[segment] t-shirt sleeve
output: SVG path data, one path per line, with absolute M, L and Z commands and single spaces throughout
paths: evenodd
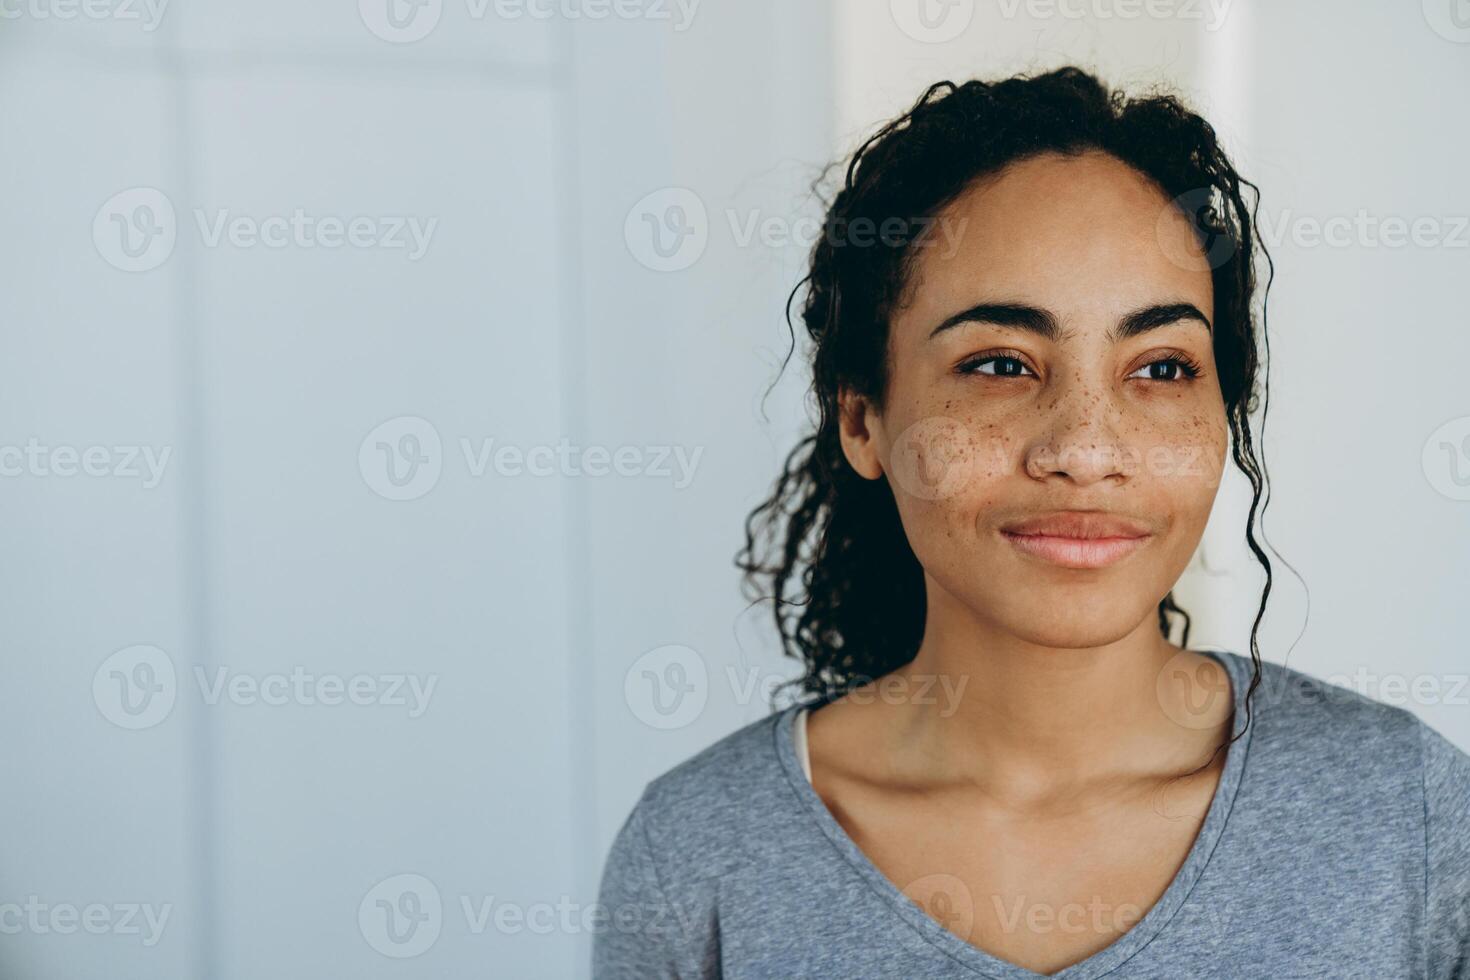
M 1427 725 L 1421 725 L 1427 862 L 1427 949 L 1428 975 L 1435 980 L 1470 980 L 1470 757 Z
M 659 877 L 640 802 L 625 821 L 613 843 L 602 873 L 599 897 L 602 915 L 593 937 L 593 980 L 688 980 L 701 975 L 681 967 L 682 936 L 677 908 L 667 899 Z

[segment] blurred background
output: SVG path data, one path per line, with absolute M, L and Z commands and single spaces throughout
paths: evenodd
M 1177 90 L 1214 123 L 1241 170 L 1263 188 L 1262 225 L 1278 273 L 1269 308 L 1273 392 L 1264 443 L 1275 488 L 1264 529 L 1280 557 L 1262 654 L 1413 710 L 1461 746 L 1470 747 L 1466 598 L 1470 593 L 1470 335 L 1462 293 L 1470 264 L 1470 130 L 1459 123 L 1470 67 L 1470 6 L 1463 0 L 1270 4 L 1241 0 L 159 0 L 0 0 L 0 277 L 0 623 L 5 669 L 0 691 L 0 978 L 587 977 L 597 879 L 606 847 L 646 781 L 767 710 L 771 688 L 796 672 L 779 654 L 766 607 L 747 608 L 733 563 L 744 522 L 807 421 L 800 363 L 778 374 L 789 340 L 782 313 L 822 214 L 811 183 L 932 82 L 1082 64 L 1129 91 Z M 1195 620 L 1192 644 L 1245 651 L 1262 580 L 1245 547 L 1246 485 L 1226 483 L 1200 556 L 1179 591 Z

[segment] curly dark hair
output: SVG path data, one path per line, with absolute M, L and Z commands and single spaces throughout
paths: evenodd
M 770 495 L 747 517 L 745 544 L 737 557 L 749 599 L 771 601 L 785 653 L 804 662 L 805 675 L 792 683 L 807 694 L 830 698 L 905 665 L 916 655 L 925 626 L 925 588 L 921 567 L 906 538 L 888 481 L 863 479 L 846 462 L 839 439 L 839 391 L 849 389 L 883 408 L 890 315 L 908 283 L 917 239 L 884 240 L 891 248 L 844 246 L 843 232 L 858 225 L 920 228 L 978 179 L 1038 153 L 1102 150 L 1152 179 L 1187 215 L 1210 259 L 1215 297 L 1214 351 L 1236 464 L 1250 481 L 1253 497 L 1245 534 L 1249 546 L 1267 574 L 1251 633 L 1250 652 L 1255 669 L 1246 702 L 1262 678 L 1257 636 L 1271 588 L 1272 565 L 1252 529 L 1270 493 L 1263 458 L 1258 458 L 1250 424 L 1258 399 L 1258 364 L 1267 364 L 1260 388 L 1269 402 L 1269 341 L 1258 359 L 1255 320 L 1255 249 L 1271 261 L 1255 228 L 1260 189 L 1237 174 L 1208 123 L 1171 94 L 1129 99 L 1080 68 L 1068 67 L 1038 75 L 933 84 L 908 111 L 880 128 L 851 157 L 843 184 L 826 210 L 826 231 L 811 249 L 809 271 L 787 299 L 788 363 L 798 344 L 790 305 L 806 289 L 801 315 L 810 339 L 816 426 L 790 453 Z M 1167 639 L 1178 624 L 1187 647 L 1190 619 L 1170 592 L 1158 606 L 1159 629 Z M 1263 324 L 1269 275 L 1259 311 Z M 1241 189 L 1253 192 L 1249 208 Z

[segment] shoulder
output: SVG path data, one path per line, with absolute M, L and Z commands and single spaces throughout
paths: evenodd
M 1360 693 L 1366 679 L 1350 676 L 1338 685 L 1281 665 L 1265 663 L 1251 699 L 1251 727 L 1242 792 L 1249 805 L 1238 807 L 1231 823 L 1257 847 L 1274 849 L 1298 886 L 1329 867 L 1331 880 L 1321 887 L 1384 907 L 1403 906 L 1410 921 L 1423 923 L 1420 953 L 1428 978 L 1458 977 L 1470 962 L 1470 757 L 1410 710 Z M 1233 678 L 1249 683 L 1253 675 L 1251 660 L 1231 653 Z M 1408 684 L 1403 693 L 1420 701 L 1430 695 Z M 1390 687 L 1375 681 L 1374 689 L 1398 700 Z M 1356 855 L 1350 864 L 1340 861 L 1344 852 Z
M 757 848 L 773 846 L 773 830 L 779 830 L 780 815 L 793 813 L 796 797 L 779 750 L 778 733 L 782 720 L 795 709 L 783 709 L 742 726 L 646 784 L 629 819 L 638 823 L 668 880 L 689 881 L 716 878 L 751 860 Z
M 1465 798 L 1470 759 L 1409 709 L 1360 693 L 1368 688 L 1392 697 L 1391 689 L 1377 682 L 1369 688 L 1366 679 L 1336 674 L 1347 683 L 1333 683 L 1280 664 L 1262 663 L 1248 706 L 1250 734 L 1244 746 L 1245 762 L 1242 791 L 1258 813 L 1279 816 L 1289 812 L 1305 832 L 1335 839 L 1342 846 L 1362 846 L 1384 856 L 1423 864 L 1428 828 L 1434 820 L 1457 820 L 1461 833 L 1470 833 L 1470 799 Z M 1229 665 L 1234 682 L 1249 687 L 1254 675 L 1251 659 L 1231 653 Z
M 1424 782 L 1426 797 L 1432 807 L 1437 805 L 1458 815 L 1464 828 L 1470 833 L 1470 756 L 1429 725 L 1421 723 L 1420 730 L 1424 760 Z M 1467 865 L 1470 865 L 1470 850 L 1467 850 Z M 1470 841 L 1465 842 L 1470 849 Z
M 1426 858 L 1426 899 L 1430 938 L 1428 944 L 1433 976 L 1452 972 L 1456 964 L 1470 969 L 1470 756 L 1428 725 L 1422 725 L 1420 733 L 1423 747 L 1422 783 Z
M 1255 729 L 1253 755 L 1259 750 L 1281 760 L 1331 770 L 1350 765 L 1355 777 L 1389 776 L 1400 777 L 1421 771 L 1425 725 L 1413 712 L 1360 693 L 1352 688 L 1313 676 L 1281 664 L 1263 662 L 1249 709 Z M 1237 664 L 1236 677 L 1252 680 L 1251 659 L 1230 653 Z
M 785 709 L 768 715 L 735 730 L 648 783 L 637 805 L 651 837 L 681 853 L 698 852 L 714 869 L 745 857 L 740 842 L 751 840 L 751 834 L 768 816 L 793 802 L 794 794 L 780 755 L 778 736 L 781 724 L 793 709 Z
M 1333 800 L 1365 807 L 1382 804 L 1379 815 L 1400 811 L 1421 848 L 1428 847 L 1430 864 L 1436 863 L 1436 845 L 1470 868 L 1470 803 L 1470 757 L 1410 710 L 1281 665 L 1265 662 L 1251 706 L 1254 730 L 1249 754 L 1260 778 L 1279 781 L 1301 800 L 1316 786 L 1315 802 L 1329 795 Z M 1251 660 L 1231 653 L 1237 664 L 1236 676 L 1251 677 Z
M 597 931 L 594 943 L 594 976 L 638 978 L 717 975 L 720 954 L 716 921 L 720 883 L 729 873 L 780 846 L 779 814 L 795 812 L 789 803 L 795 797 L 777 750 L 777 725 L 787 712 L 780 711 L 743 726 L 648 783 L 617 833 L 604 866 L 599 901 L 614 926 Z

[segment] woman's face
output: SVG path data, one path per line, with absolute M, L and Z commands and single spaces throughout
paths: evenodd
M 888 389 L 882 413 L 860 398 L 844 394 L 843 446 L 850 462 L 867 478 L 888 477 L 909 542 L 926 573 L 932 602 L 958 602 L 999 629 L 1037 644 L 1067 648 L 1113 643 L 1156 617 L 1156 607 L 1181 575 L 1199 542 L 1213 503 L 1228 445 L 1228 430 L 1213 357 L 1212 277 L 1187 220 L 1149 179 L 1107 154 L 1088 152 L 1074 157 L 1045 153 L 978 182 L 938 217 L 944 231 L 918 250 L 905 299 L 890 321 Z

